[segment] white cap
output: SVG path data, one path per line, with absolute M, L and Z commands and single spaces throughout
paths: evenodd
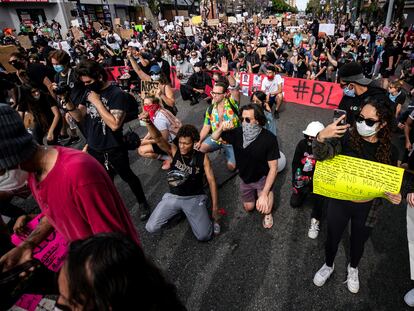
M 303 132 L 303 134 L 313 137 L 316 137 L 319 132 L 325 128 L 324 126 L 321 122 L 317 121 L 312 121 L 314 122 L 309 123 L 307 127 Z
M 136 41 L 131 41 L 128 43 L 128 47 L 132 47 L 140 49 L 142 47 L 140 43 Z

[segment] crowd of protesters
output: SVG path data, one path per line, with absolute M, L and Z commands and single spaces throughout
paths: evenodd
M 287 165 L 285 155 L 279 150 L 277 124 L 284 101 L 283 76 L 339 83 L 344 94 L 338 108 L 346 114 L 326 126 L 314 119 L 303 129 L 304 139 L 299 141 L 292 161 L 292 191 L 290 206 L 298 209 L 306 199 L 313 202 L 308 237 L 317 239 L 324 209 L 327 214 L 326 262 L 313 278 L 315 286 L 323 286 L 334 270 L 334 259 L 345 228 L 351 221 L 350 260 L 348 267 L 347 287 L 352 294 L 359 291 L 358 265 L 384 199 L 362 201 L 344 201 L 326 198 L 313 193 L 312 179 L 316 163 L 340 154 L 406 168 L 401 194 L 386 193 L 387 201 L 397 205 L 407 199 L 408 210 L 414 208 L 413 181 L 410 174 L 414 169 L 414 101 L 411 90 L 414 84 L 414 29 L 395 24 L 389 27 L 361 21 L 337 25 L 334 36 L 319 33 L 319 20 L 293 27 L 285 26 L 282 21 L 273 26 L 250 21 L 233 24 L 223 22 L 216 26 L 200 25 L 192 28 L 192 35 L 185 34 L 182 22 L 162 27 L 148 22 L 129 39 L 122 39 L 117 28 L 87 26 L 62 34 L 60 25 L 56 21 L 31 30 L 22 26 L 18 33 L 30 36 L 33 48 L 22 48 L 12 28 L 5 29 L 0 36 L 2 45 L 17 45 L 18 51 L 10 54 L 9 63 L 15 70 L 10 72 L 0 66 L 0 213 L 15 220 L 14 231 L 18 232 L 32 216 L 11 203 L 13 197 L 32 194 L 40 208 L 42 216 L 38 226 L 23 243 L 16 247 L 9 246 L 7 229 L 3 229 L 0 264 L 3 270 L 27 273 L 28 268 L 21 265 L 32 258 L 33 250 L 54 230 L 72 245 L 59 275 L 59 298 L 55 308 L 72 310 L 79 308 L 105 310 L 124 310 L 138 292 L 143 308 L 151 310 L 184 310 L 172 287 L 142 253 L 139 237 L 121 197 L 113 183 L 116 173 L 131 188 L 139 207 L 140 219 L 146 222 L 145 229 L 151 233 L 156 232 L 179 212 L 184 213 L 197 240 L 206 241 L 220 233 L 219 192 L 208 153 L 223 149 L 228 170 L 238 172 L 240 179 L 240 199 L 246 212 L 256 210 L 263 215 L 261 225 L 266 229 L 273 228 L 273 189 L 278 173 Z M 142 157 L 163 161 L 161 169 L 168 170 L 167 179 L 169 190 L 156 207 L 150 207 L 146 197 L 145 187 L 130 166 L 128 150 L 135 150 Z M 189 106 L 207 102 L 203 124 L 183 124 L 179 117 L 178 97 Z M 263 74 L 261 88 L 253 91 L 248 105 L 240 106 L 240 78 L 242 73 Z M 138 118 L 148 132 L 141 140 L 134 132 L 125 133 L 123 125 Z M 110 81 L 105 67 L 124 66 L 130 68 L 116 81 Z M 156 83 L 155 93 L 140 97 L 142 81 Z M 170 80 L 173 66 L 181 88 L 175 93 Z M 410 290 L 404 298 L 408 305 L 414 306 L 414 290 Z M 139 269 L 127 275 L 124 268 L 133 266 Z M 211 199 L 211 212 L 206 203 Z M 154 297 L 155 291 L 164 297 Z

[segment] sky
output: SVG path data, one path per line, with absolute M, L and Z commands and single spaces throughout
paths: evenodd
M 296 4 L 299 11 L 303 11 L 307 8 L 306 7 L 308 0 L 296 0 Z

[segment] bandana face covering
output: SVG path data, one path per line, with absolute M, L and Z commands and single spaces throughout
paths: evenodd
M 160 109 L 160 105 L 158 104 L 152 104 L 150 105 L 144 105 L 143 110 L 144 108 L 144 111 L 148 112 L 150 118 L 153 123 L 156 112 Z
M 260 133 L 262 129 L 261 125 L 249 123 L 244 123 L 242 124 L 243 136 L 243 148 L 247 148 L 257 137 Z

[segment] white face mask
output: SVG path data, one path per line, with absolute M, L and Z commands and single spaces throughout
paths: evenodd
M 0 191 L 10 191 L 17 190 L 21 188 L 26 184 L 28 176 L 28 172 L 24 171 L 20 169 L 14 169 L 10 170 L 6 170 L 5 174 L 3 174 L 0 178 Z
M 151 79 L 154 81 L 158 81 L 160 79 L 160 75 L 158 74 L 153 74 L 155 75 L 151 75 Z
M 361 121 L 363 122 L 356 122 L 357 132 L 363 137 L 368 137 L 372 136 L 377 133 L 377 131 L 378 123 L 376 123 L 371 127 L 366 124 L 365 121 Z

